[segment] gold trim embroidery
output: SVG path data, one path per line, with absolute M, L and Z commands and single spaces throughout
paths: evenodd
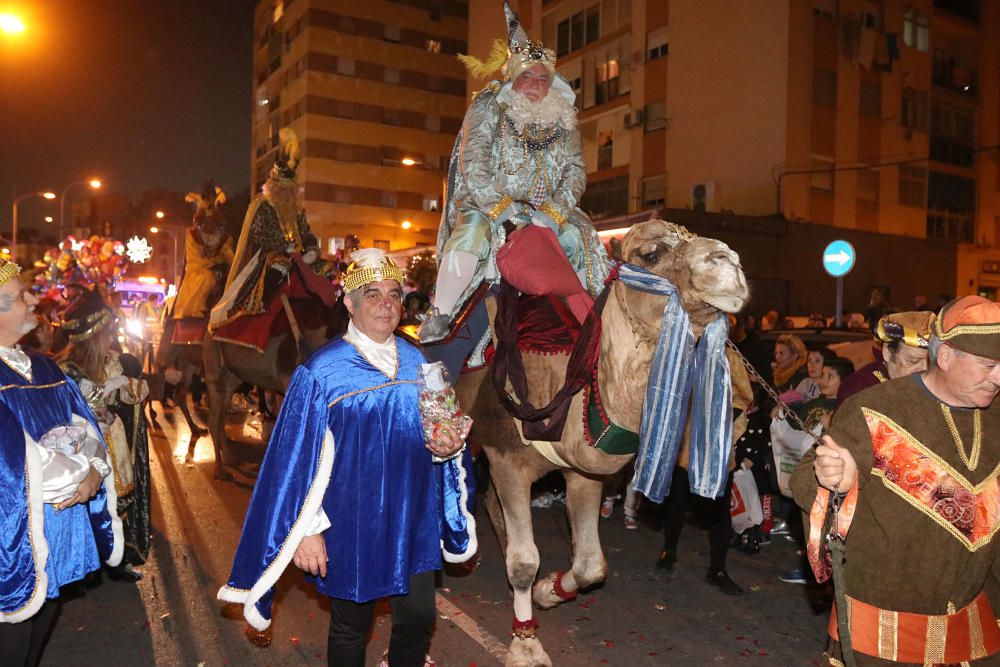
M 974 601 L 968 608 L 969 638 L 970 658 L 974 660 L 987 656 L 985 648 L 983 632 L 979 614 L 978 604 Z
M 496 221 L 499 217 L 513 202 L 512 198 L 508 195 L 505 194 L 487 213 L 487 217 L 494 221 Z
M 945 650 L 947 639 L 947 617 L 939 615 L 929 615 L 927 618 L 927 628 L 925 638 L 925 649 L 924 662 L 930 664 L 944 663 Z
M 896 661 L 897 657 L 898 641 L 898 613 L 890 610 L 879 609 L 878 614 L 878 652 L 880 658 Z
M 947 341 L 954 337 L 965 334 L 980 335 L 987 335 L 1000 333 L 1000 325 L 991 325 L 987 326 L 981 325 L 963 325 L 955 326 L 947 332 L 943 332 L 940 318 L 934 324 L 936 336 L 943 341 Z
M 940 403 L 939 405 L 953 439 L 958 451 L 959 456 L 965 465 L 970 471 L 974 471 L 978 466 L 981 453 L 982 437 L 981 411 L 978 409 L 974 409 L 974 415 L 973 438 L 972 450 L 969 456 L 966 455 L 964 443 L 958 431 L 949 407 L 945 403 Z
M 59 386 L 65 384 L 67 380 L 61 380 L 53 383 L 42 385 L 19 385 L 13 384 L 0 386 L 0 391 L 5 391 L 11 389 L 47 389 Z
M 413 384 L 419 385 L 421 381 L 415 380 L 397 380 L 366 388 L 353 391 L 337 398 L 335 400 L 328 404 L 328 409 L 333 407 L 340 402 L 348 398 L 365 393 L 388 387 L 400 385 Z
M 538 210 L 547 215 L 561 227 L 566 222 L 566 217 L 554 208 L 548 201 L 539 206 Z

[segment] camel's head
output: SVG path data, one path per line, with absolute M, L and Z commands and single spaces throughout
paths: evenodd
M 639 266 L 671 280 L 677 287 L 682 297 L 685 308 L 694 320 L 702 311 L 706 316 L 716 310 L 735 314 L 743 307 L 749 297 L 749 292 L 738 255 L 723 242 L 695 235 L 682 226 L 661 220 L 651 220 L 633 226 L 620 245 L 619 253 L 622 260 Z

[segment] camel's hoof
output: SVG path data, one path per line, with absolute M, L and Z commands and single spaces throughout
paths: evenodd
M 567 601 L 559 597 L 554 590 L 554 578 L 561 575 L 559 572 L 552 572 L 537 581 L 532 588 L 532 598 L 535 606 L 541 609 L 550 609 L 559 605 Z
M 194 456 L 193 452 L 189 452 L 186 456 L 184 460 L 185 466 L 190 467 L 194 467 Z
M 523 639 L 515 637 L 509 647 L 505 667 L 552 667 L 552 662 L 537 637 Z

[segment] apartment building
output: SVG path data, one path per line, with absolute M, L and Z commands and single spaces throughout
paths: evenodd
M 559 71 L 577 92 L 581 131 L 588 168 L 588 189 L 583 204 L 598 224 L 659 207 L 782 219 L 796 223 L 833 226 L 832 236 L 859 237 L 868 251 L 857 260 L 866 271 L 884 259 L 878 249 L 904 245 L 924 274 L 937 268 L 950 274 L 940 290 L 960 294 L 979 292 L 996 299 L 1000 276 L 1000 3 L 975 0 L 514 0 L 528 30 L 559 54 Z M 478 56 L 504 28 L 498 0 L 471 0 L 469 48 Z M 895 266 L 867 276 L 860 290 L 878 283 L 902 293 L 898 303 L 907 306 L 905 267 Z M 759 277 L 790 282 L 793 276 L 765 275 L 771 267 L 756 266 Z
M 255 14 L 253 139 L 251 171 L 255 193 L 263 184 L 274 161 L 280 127 L 294 128 L 304 149 L 297 177 L 304 188 L 307 217 L 325 252 L 335 252 L 348 234 L 358 235 L 363 245 L 395 250 L 434 243 L 440 217 L 443 177 L 467 101 L 465 71 L 454 55 L 466 51 L 468 3 L 461 0 L 259 0 Z

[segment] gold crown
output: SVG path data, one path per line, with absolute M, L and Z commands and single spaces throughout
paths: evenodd
M 21 267 L 17 264 L 13 262 L 5 260 L 0 260 L 0 286 L 5 284 L 21 272 Z
M 355 261 L 347 269 L 344 280 L 344 286 L 345 292 L 351 292 L 356 289 L 372 282 L 379 282 L 383 280 L 395 280 L 402 285 L 404 281 L 404 276 L 402 271 L 389 257 L 385 257 L 378 266 L 359 267 Z

